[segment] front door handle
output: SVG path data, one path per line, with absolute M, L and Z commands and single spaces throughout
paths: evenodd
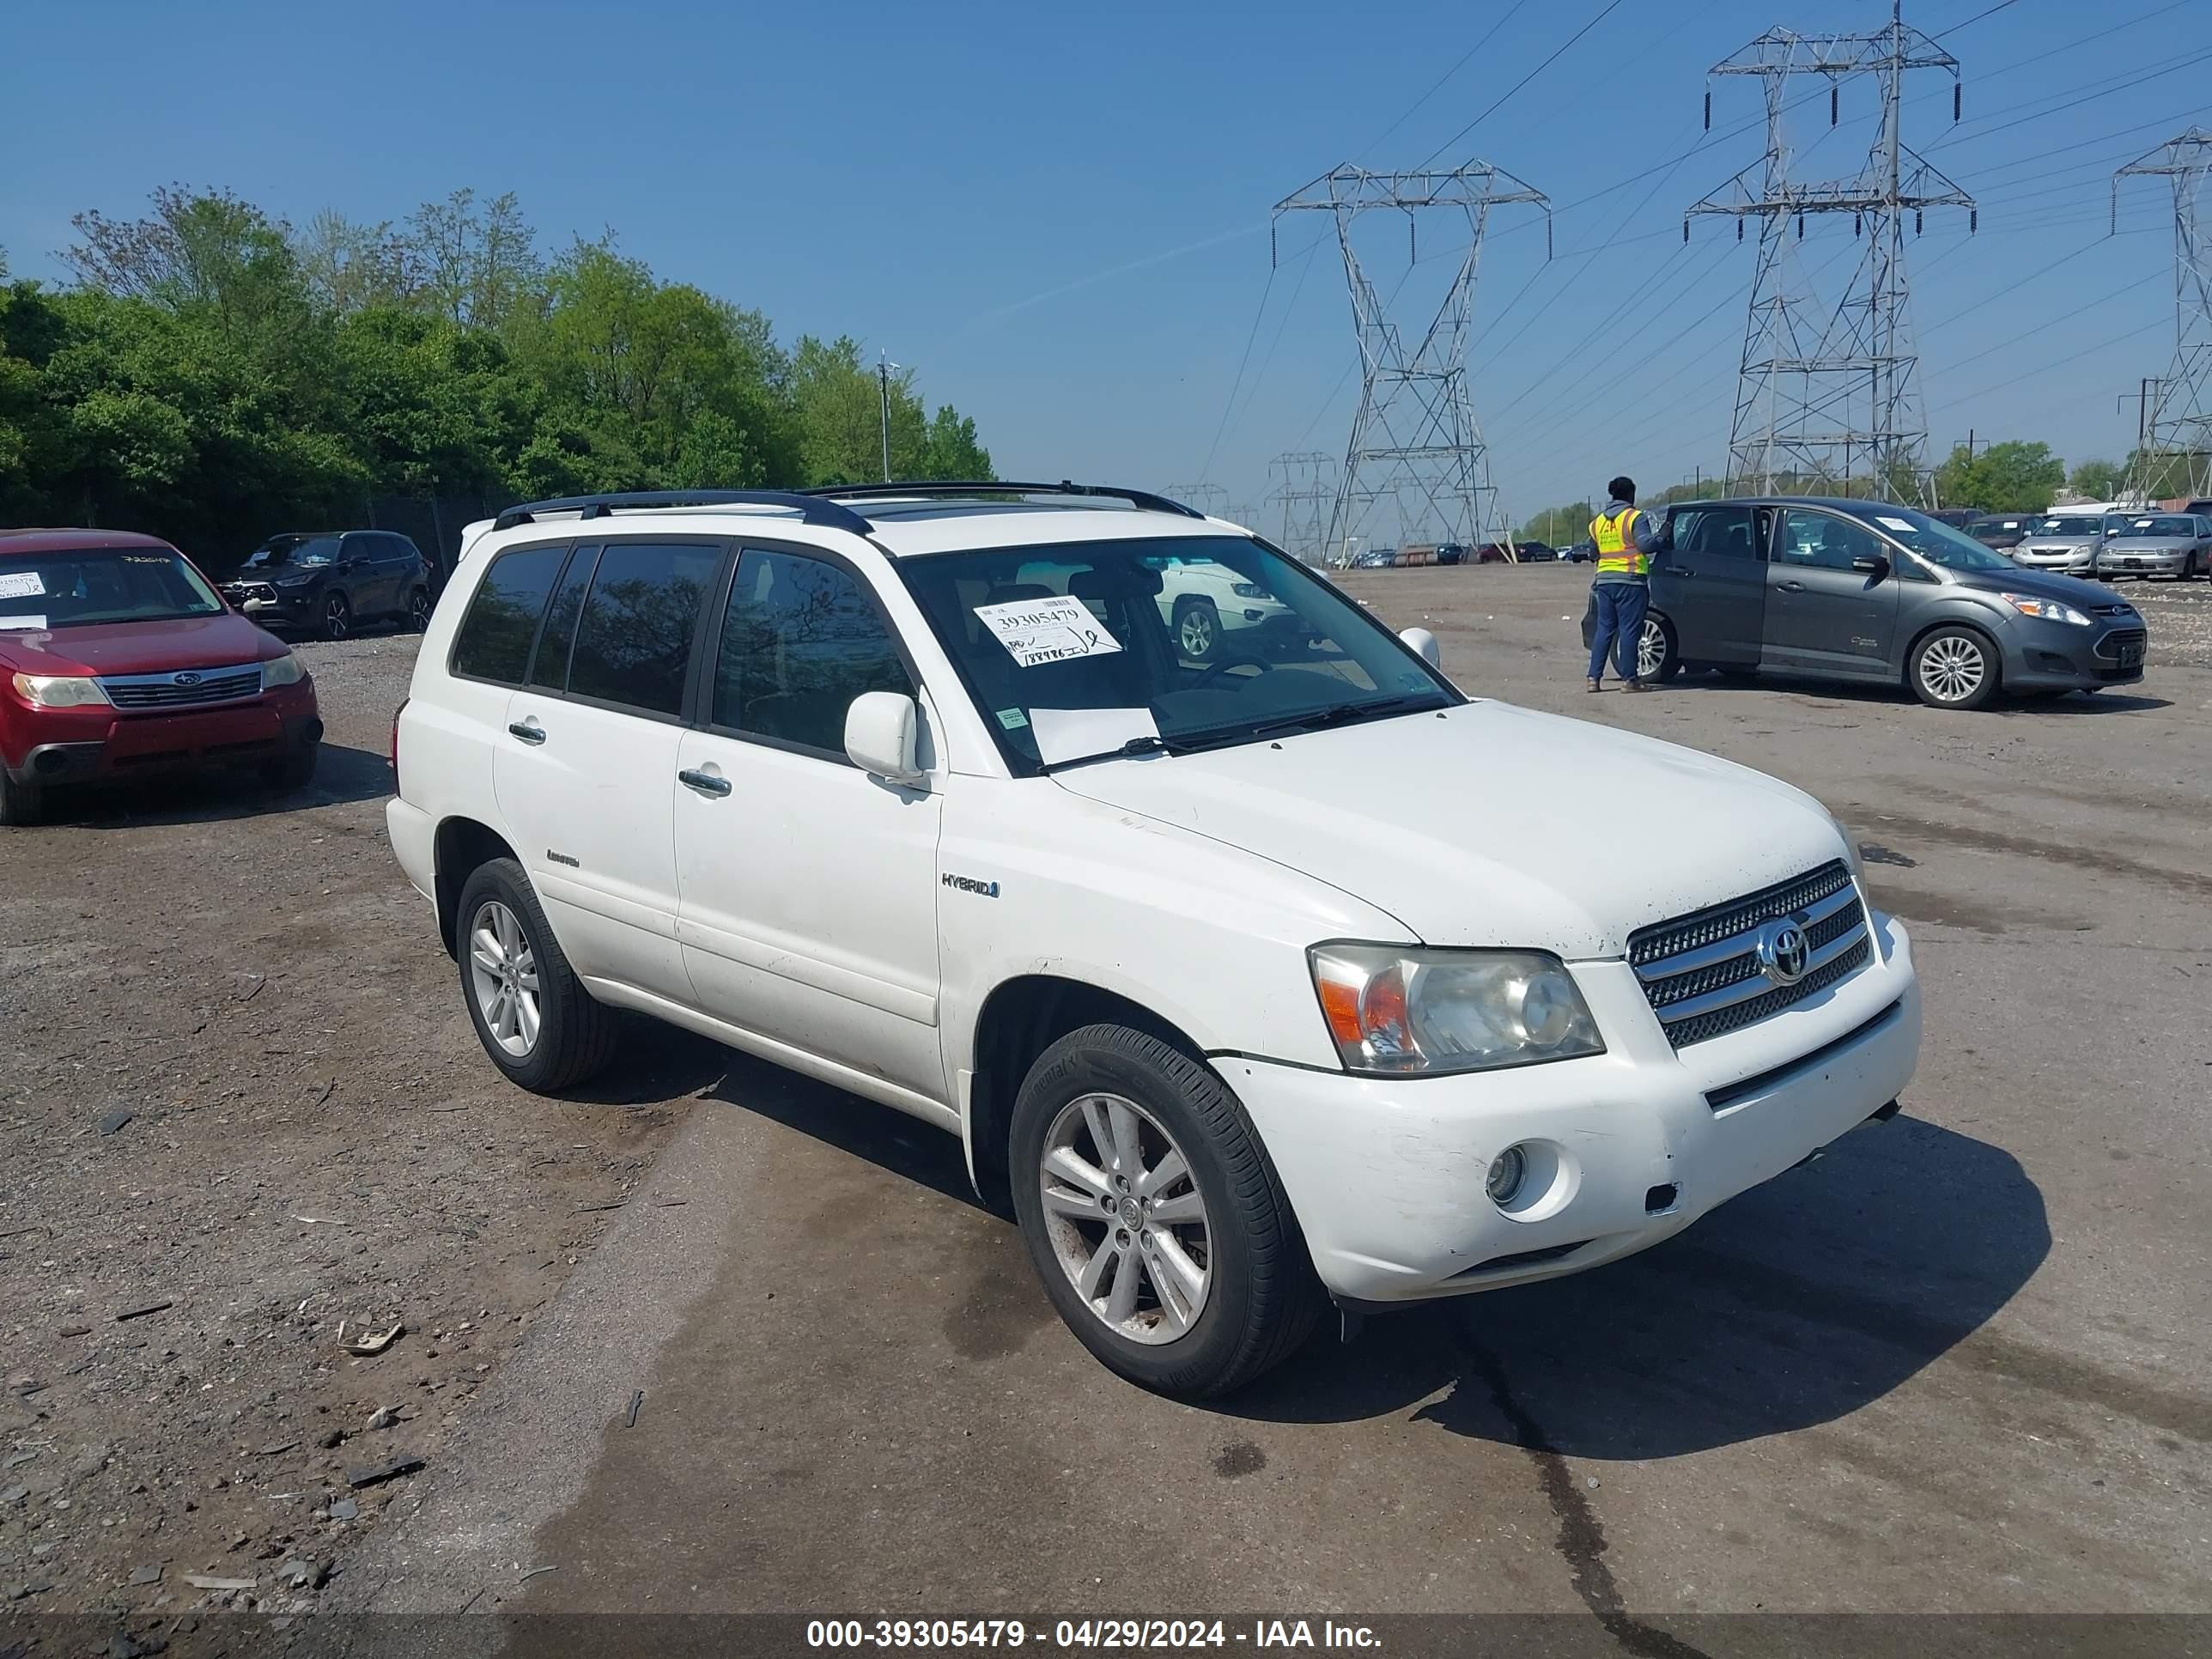
M 546 740 L 546 734 L 543 728 L 536 725 L 516 722 L 508 724 L 508 730 L 511 735 L 526 743 L 534 745 L 541 744 Z
M 1806 591 L 1804 584 L 1798 580 L 1791 580 L 1782 582 L 1779 586 L 1782 591 L 1791 592 L 1800 592 Z
M 1662 573 L 1674 576 L 1686 577 L 1693 576 L 1696 573 L 1689 568 L 1678 566 L 1662 567 Z
M 678 781 L 692 789 L 713 797 L 727 797 L 732 792 L 732 786 L 726 778 L 696 769 L 681 769 L 677 774 Z

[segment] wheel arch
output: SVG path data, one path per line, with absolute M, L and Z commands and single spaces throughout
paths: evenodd
M 1031 973 L 1002 981 L 986 996 L 976 1018 L 972 1051 L 973 1070 L 965 1109 L 965 1134 L 971 1177 L 983 1202 L 1002 1215 L 1012 1213 L 1008 1145 L 1014 1098 L 1037 1056 L 1060 1038 L 1086 1025 L 1115 1024 L 1145 1032 L 1204 1065 L 1204 1048 L 1173 1022 L 1127 995 L 1087 981 L 1054 974 Z
M 510 844 L 489 825 L 465 817 L 451 817 L 441 822 L 434 834 L 434 859 L 435 898 L 441 937 L 449 953 L 458 957 L 459 902 L 461 893 L 473 872 L 483 865 L 500 858 L 518 859 Z

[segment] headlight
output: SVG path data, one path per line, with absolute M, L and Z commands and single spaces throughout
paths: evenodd
M 1309 954 L 1323 1013 L 1345 1066 L 1351 1071 L 1380 1074 L 1450 1073 L 1517 1066 L 1601 1054 L 1605 1049 L 1580 991 L 1559 959 L 1544 953 L 1494 950 L 1436 950 L 1376 945 L 1334 944 L 1314 947 Z
M 2058 601 L 2023 594 L 2002 592 L 1997 596 L 2018 613 L 2032 618 L 2058 622 L 2085 627 L 2091 625 L 2091 618 L 2073 607 Z
M 1828 816 L 1832 827 L 1844 846 L 1848 866 L 1863 894 L 1866 890 L 1867 884 L 1863 854 L 1855 836 L 1832 811 Z
M 1253 582 L 1238 581 L 1232 585 L 1232 591 L 1239 597 L 1252 599 L 1268 599 L 1273 596 L 1264 587 Z
M 12 684 L 17 695 L 33 708 L 52 708 L 109 704 L 111 700 L 94 678 L 82 676 L 35 676 L 19 672 L 13 675 Z
M 261 665 L 264 689 L 272 689 L 297 683 L 305 677 L 305 671 L 295 654 L 289 653 L 277 659 L 263 660 Z

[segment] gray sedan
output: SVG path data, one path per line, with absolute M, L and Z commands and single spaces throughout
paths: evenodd
M 2184 580 L 2212 573 L 2212 521 L 2203 516 L 2184 514 L 2115 515 L 2094 560 L 2095 574 L 2106 580 L 2122 575 L 2145 577 L 2161 575 Z
M 2008 552 L 2012 560 L 2021 567 L 2087 577 L 2094 574 L 2096 556 L 2108 527 L 2106 515 L 2100 513 L 2073 514 L 2060 512 L 2034 521 L 2025 537 Z

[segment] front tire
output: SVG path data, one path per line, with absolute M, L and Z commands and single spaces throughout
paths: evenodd
M 1286 1358 L 1310 1334 L 1324 1299 L 1289 1203 L 1241 1104 L 1208 1066 L 1157 1038 L 1123 1026 L 1085 1027 L 1054 1042 L 1033 1065 L 1016 1099 L 1009 1137 L 1015 1208 L 1032 1262 L 1057 1310 L 1080 1341 L 1108 1368 L 1142 1387 L 1172 1396 L 1202 1397 L 1230 1392 Z
M 457 908 L 458 955 L 465 1001 L 486 1054 L 511 1081 L 533 1093 L 550 1094 L 580 1085 L 603 1068 L 613 1054 L 617 1034 L 614 1014 L 592 999 L 566 960 L 520 865 L 509 858 L 478 866 L 464 885 Z
M 42 823 L 46 816 L 46 796 L 45 790 L 35 785 L 16 782 L 0 769 L 0 827 L 25 827 Z
M 1944 709 L 1974 710 L 1986 707 L 1998 692 L 2000 675 L 1996 652 L 1987 638 L 1971 628 L 1945 625 L 1932 631 L 1914 647 L 1907 677 L 1916 695 L 1927 705 Z
M 332 641 L 343 641 L 351 634 L 353 625 L 351 606 L 343 592 L 332 592 L 324 599 L 320 620 L 320 633 L 323 639 Z
M 1210 662 L 1219 647 L 1222 627 L 1218 610 L 1211 599 L 1187 599 L 1178 603 L 1175 611 L 1174 626 L 1178 648 L 1186 658 L 1197 662 Z
M 316 775 L 319 754 L 319 744 L 313 744 L 264 767 L 262 775 L 265 783 L 273 788 L 284 792 L 298 791 L 309 787 Z

